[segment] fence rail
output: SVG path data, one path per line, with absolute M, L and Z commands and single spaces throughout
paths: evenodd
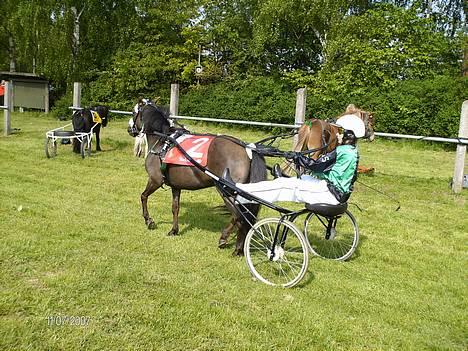
M 457 138 L 447 138 L 409 135 L 375 132 L 376 136 L 380 137 L 429 141 L 451 143 L 457 144 L 457 150 L 456 155 L 452 189 L 455 193 L 460 192 L 463 186 L 463 181 L 465 166 L 465 160 L 466 150 L 468 143 L 468 100 L 463 103 L 461 113 L 460 120 L 459 133 Z M 171 84 L 170 114 L 171 118 L 183 120 L 190 120 L 212 122 L 259 126 L 290 128 L 298 128 L 305 122 L 305 115 L 307 92 L 306 88 L 298 89 L 296 97 L 296 104 L 294 124 L 282 124 L 262 122 L 258 122 L 217 118 L 212 118 L 185 116 L 178 115 L 179 97 L 179 88 L 178 84 Z M 81 97 L 81 83 L 74 83 L 73 106 L 69 108 L 73 109 L 80 109 Z M 128 115 L 132 115 L 132 112 L 115 110 L 110 110 L 111 113 Z M 294 146 L 296 142 L 296 137 L 294 141 Z
M 218 118 L 213 118 L 189 116 L 177 115 L 179 116 L 171 116 L 171 118 L 179 120 L 187 120 L 200 121 L 235 124 L 248 125 L 272 127 L 277 127 L 293 129 L 298 128 L 302 125 L 302 123 L 294 124 L 285 124 L 264 122 L 260 122 L 241 120 L 237 120 Z M 459 144 L 468 145 L 468 138 L 452 138 L 434 137 L 410 135 L 399 134 L 379 132 L 375 132 L 375 135 L 380 137 L 404 139 L 409 139 L 427 141 L 442 142 Z M 129 111 L 113 110 L 108 111 L 115 114 L 132 115 L 133 113 Z M 71 109 L 76 110 L 83 109 L 77 107 L 68 107 Z

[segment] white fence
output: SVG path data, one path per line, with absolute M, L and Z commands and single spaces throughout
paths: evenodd
M 457 193 L 462 191 L 463 185 L 463 179 L 465 168 L 465 162 L 466 150 L 468 143 L 468 99 L 462 105 L 458 138 L 447 138 L 407 135 L 387 133 L 375 132 L 375 136 L 382 137 L 421 140 L 451 143 L 456 143 L 457 147 L 454 172 L 452 186 L 452 190 Z M 304 123 L 305 117 L 307 92 L 305 88 L 297 90 L 295 116 L 295 124 L 282 124 L 262 122 L 256 122 L 241 120 L 236 120 L 213 118 L 186 116 L 182 116 L 178 115 L 179 98 L 179 84 L 171 84 L 170 114 L 172 119 L 202 121 L 235 124 L 289 128 L 293 129 L 298 128 Z M 74 83 L 73 105 L 72 109 L 81 109 L 81 83 Z M 132 115 L 132 112 L 115 110 L 109 110 L 113 113 L 128 115 Z

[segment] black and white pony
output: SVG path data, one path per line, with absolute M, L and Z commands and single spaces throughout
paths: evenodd
M 96 151 L 101 151 L 100 144 L 100 135 L 101 125 L 106 128 L 108 121 L 109 108 L 106 106 L 100 105 L 95 107 L 90 108 L 86 108 L 79 110 L 75 111 L 72 118 L 73 130 L 76 132 L 90 133 L 92 129 L 96 136 Z M 76 137 L 73 141 L 73 152 L 80 153 L 81 143 Z

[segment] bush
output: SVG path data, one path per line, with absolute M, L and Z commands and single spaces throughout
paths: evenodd
M 220 83 L 204 86 L 193 87 L 180 97 L 180 106 L 179 110 L 181 115 L 198 116 L 213 118 L 224 118 L 228 119 L 290 124 L 294 124 L 295 100 L 295 92 L 290 89 L 285 83 L 270 77 L 252 77 L 242 80 L 227 80 Z
M 434 78 L 422 80 L 411 80 L 396 82 L 395 88 L 384 90 L 380 88 L 358 89 L 347 91 L 338 88 L 330 81 L 308 90 L 307 105 L 307 116 L 324 119 L 336 116 L 343 112 L 348 104 L 352 103 L 361 108 L 375 113 L 376 131 L 382 132 L 428 136 L 455 137 L 458 133 L 460 110 L 467 88 L 467 79 L 439 76 Z M 269 77 L 251 77 L 244 80 L 232 80 L 210 85 L 190 88 L 185 95 L 181 96 L 180 114 L 184 115 L 278 123 L 293 124 L 295 109 L 295 89 L 283 81 Z
M 382 132 L 429 136 L 456 137 L 458 133 L 461 105 L 466 97 L 467 83 L 467 78 L 455 78 L 444 76 L 440 76 L 431 79 L 404 81 L 398 83 L 394 89 L 385 92 L 373 91 L 369 92 L 366 105 L 376 113 L 376 130 Z

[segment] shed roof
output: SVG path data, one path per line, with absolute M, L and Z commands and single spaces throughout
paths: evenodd
M 16 72 L 0 71 L 0 79 L 3 80 L 8 80 L 12 79 L 18 81 L 26 81 L 49 82 L 47 81 L 49 80 L 44 77 L 35 74 L 29 73 Z

